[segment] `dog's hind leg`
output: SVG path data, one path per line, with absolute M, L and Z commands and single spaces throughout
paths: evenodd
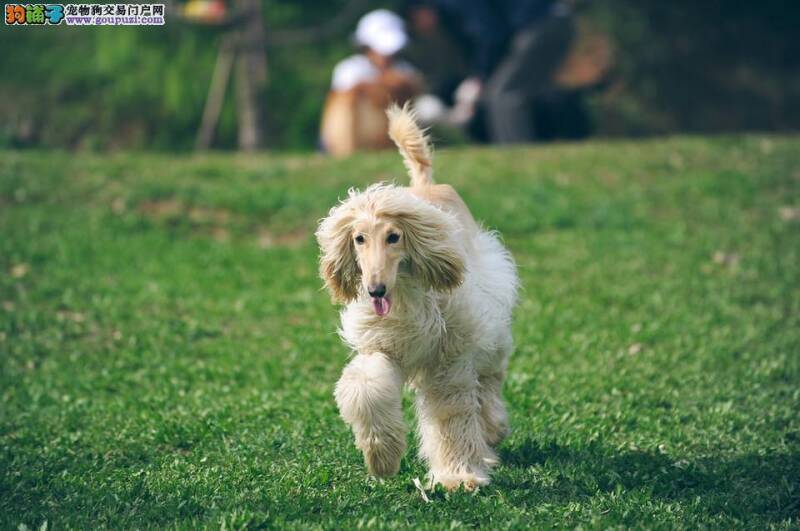
M 504 373 L 493 373 L 488 375 L 484 375 L 480 377 L 480 389 L 479 396 L 481 407 L 481 418 L 484 430 L 484 435 L 488 444 L 494 447 L 498 445 L 510 432 L 507 410 L 502 397 L 502 386 L 504 377 Z
M 502 395 L 502 388 L 507 369 L 508 360 L 514 344 L 509 333 L 501 338 L 497 347 L 488 358 L 490 362 L 484 367 L 479 376 L 479 396 L 481 407 L 481 419 L 483 423 L 485 437 L 489 445 L 495 447 L 510 433 L 508 414 Z
M 342 375 L 335 388 L 335 398 L 342 417 L 352 428 L 357 446 L 363 451 L 365 462 L 371 475 L 382 477 L 391 476 L 398 472 L 401 459 L 406 449 L 406 427 L 403 419 L 402 406 L 402 389 L 403 379 L 399 369 L 382 353 L 357 354 L 345 368 Z

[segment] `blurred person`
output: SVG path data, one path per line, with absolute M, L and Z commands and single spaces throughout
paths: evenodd
M 476 116 L 482 106 L 484 111 L 488 139 L 496 143 L 512 143 L 527 142 L 538 138 L 537 130 L 546 128 L 536 126 L 535 115 L 544 116 L 541 105 L 559 95 L 553 84 L 553 76 L 566 57 L 574 38 L 575 30 L 569 7 L 556 0 L 409 0 L 405 11 L 415 35 L 428 42 L 433 42 L 431 35 L 438 31 L 450 34 L 466 53 L 467 64 L 460 82 L 454 83 L 453 77 L 458 75 L 459 58 L 448 64 L 443 73 L 441 64 L 432 75 L 431 87 L 441 104 L 426 98 L 421 101 L 420 113 L 424 119 L 464 125 L 471 124 L 477 135 L 481 137 L 480 126 L 475 130 Z M 442 93 L 452 89 L 452 97 Z
M 386 133 L 388 125 L 385 109 L 393 102 L 403 104 L 419 92 L 421 84 L 417 72 L 409 63 L 397 59 L 396 54 L 409 42 L 403 20 L 396 14 L 383 8 L 366 14 L 359 20 L 354 36 L 355 42 L 362 51 L 339 62 L 333 70 L 331 87 L 324 106 L 320 134 L 321 146 L 324 151 L 335 156 L 346 156 L 360 149 L 381 149 L 391 147 L 392 143 Z
M 401 56 L 419 69 L 424 77 L 426 93 L 436 97 L 447 107 L 451 107 L 455 102 L 455 93 L 459 84 L 471 74 L 465 49 L 449 29 L 440 21 L 438 11 L 427 4 L 415 2 L 410 2 L 404 11 L 411 39 L 409 44 L 401 51 Z

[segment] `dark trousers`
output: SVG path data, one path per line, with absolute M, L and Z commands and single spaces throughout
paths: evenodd
M 514 34 L 509 51 L 487 81 L 483 95 L 490 138 L 493 143 L 520 143 L 534 140 L 536 136 L 533 107 L 536 97 L 550 87 L 552 75 L 566 56 L 575 33 L 573 19 L 567 15 L 554 15 Z

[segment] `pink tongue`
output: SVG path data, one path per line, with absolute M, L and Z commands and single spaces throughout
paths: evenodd
M 390 300 L 384 297 L 379 298 L 372 298 L 373 307 L 375 312 L 378 316 L 384 316 L 389 313 L 391 305 Z

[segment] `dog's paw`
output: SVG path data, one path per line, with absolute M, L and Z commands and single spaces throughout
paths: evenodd
M 462 486 L 465 491 L 472 492 L 481 486 L 485 486 L 489 484 L 490 480 L 487 476 L 471 473 L 463 473 L 459 474 L 433 474 L 433 483 L 442 485 L 448 491 L 453 491 L 458 490 Z
M 405 441 L 396 440 L 390 437 L 383 438 L 374 436 L 362 442 L 361 447 L 363 452 L 365 463 L 370 474 L 377 477 L 388 477 L 396 475 L 399 470 L 402 456 L 405 451 Z

